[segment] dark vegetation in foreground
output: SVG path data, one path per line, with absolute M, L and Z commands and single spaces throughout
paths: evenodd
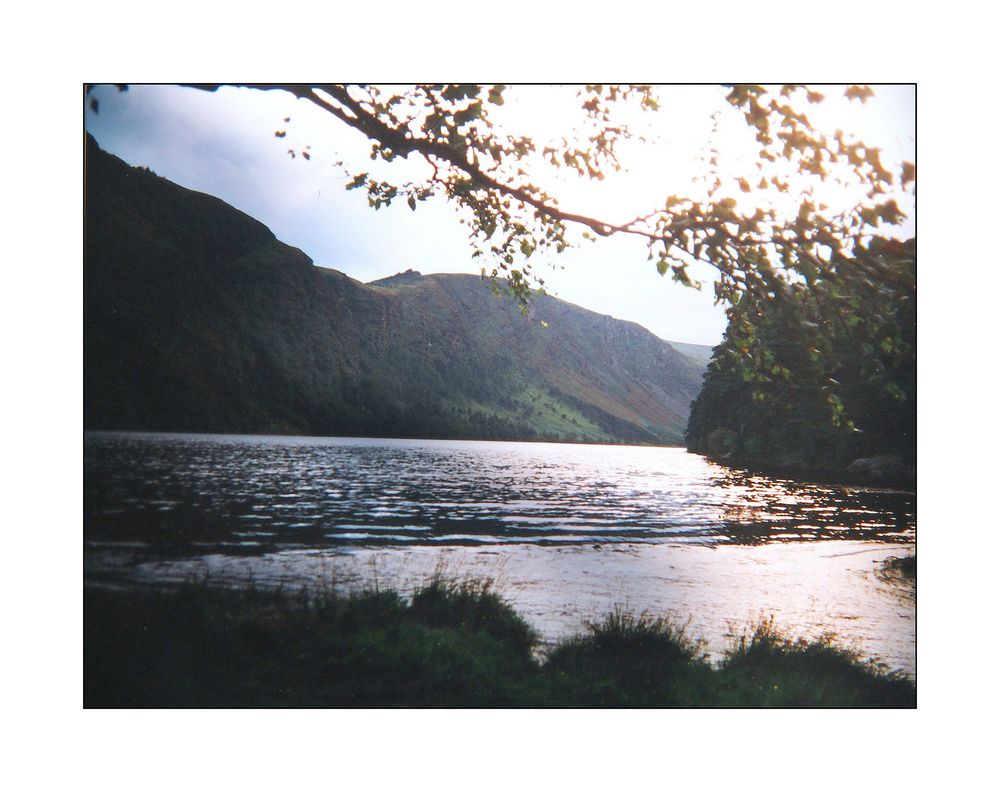
M 616 611 L 584 635 L 560 643 L 540 662 L 535 658 L 539 639 L 529 625 L 493 591 L 491 582 L 451 582 L 435 577 L 408 601 L 394 591 L 375 591 L 352 596 L 289 594 L 251 588 L 236 590 L 193 584 L 167 591 L 85 590 L 84 705 L 97 707 L 915 707 L 917 690 L 909 678 L 888 673 L 827 642 L 792 642 L 768 620 L 751 626 L 718 665 L 711 665 L 681 627 L 668 621 Z

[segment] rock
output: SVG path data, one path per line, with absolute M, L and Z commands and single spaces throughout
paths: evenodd
M 853 476 L 859 476 L 875 482 L 893 482 L 910 481 L 915 478 L 915 471 L 898 456 L 877 456 L 879 457 L 860 458 L 853 461 L 847 468 L 847 473 Z

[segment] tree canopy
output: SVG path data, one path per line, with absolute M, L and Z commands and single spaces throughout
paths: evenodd
M 291 92 L 366 135 L 372 142 L 371 158 L 389 161 L 417 154 L 431 165 L 430 176 L 422 182 L 390 183 L 356 168 L 347 188 L 365 190 L 374 209 L 402 198 L 411 206 L 435 196 L 452 201 L 468 223 L 477 255 L 491 254 L 499 273 L 530 286 L 533 253 L 553 249 L 559 253 L 569 245 L 568 228 L 579 225 L 589 235 L 631 234 L 645 238 L 658 271 L 689 285 L 688 267 L 695 261 L 705 261 L 719 272 L 717 296 L 731 304 L 741 291 L 784 292 L 782 282 L 793 272 L 807 278 L 831 271 L 843 257 L 850 257 L 857 242 L 878 234 L 882 225 L 898 225 L 906 217 L 888 193 L 897 182 L 904 187 L 915 182 L 915 166 L 903 162 L 894 174 L 881 162 L 882 152 L 839 131 L 829 136 L 814 129 L 801 106 L 823 102 L 824 94 L 800 85 L 781 86 L 739 85 L 729 87 L 724 100 L 740 112 L 760 148 L 753 172 L 731 178 L 742 192 L 784 192 L 802 186 L 794 212 L 783 215 L 774 208 L 742 212 L 726 188 L 731 186 L 717 172 L 707 201 L 679 195 L 664 196 L 663 204 L 622 224 L 571 211 L 536 183 L 537 155 L 552 168 L 569 169 L 584 177 L 601 181 L 609 171 L 619 170 L 618 144 L 634 135 L 617 115 L 622 105 L 632 103 L 651 113 L 660 109 L 653 86 L 586 85 L 579 92 L 584 134 L 544 146 L 529 137 L 496 132 L 490 110 L 503 104 L 507 85 L 419 85 L 403 89 L 372 86 L 267 84 L 248 87 Z M 844 213 L 828 214 L 812 193 L 816 182 L 864 186 L 866 199 Z M 847 86 L 844 94 L 863 103 L 874 93 L 869 86 Z M 718 166 L 718 152 L 714 152 L 708 167 Z M 198 85 L 212 91 L 221 85 Z M 796 184 L 795 175 L 808 177 Z
M 867 287 L 861 280 L 844 284 L 820 279 L 809 288 L 800 283 L 791 285 L 787 300 L 760 300 L 748 294 L 734 308 L 724 342 L 716 348 L 701 391 L 692 408 L 686 434 L 687 447 L 711 456 L 752 465 L 841 469 L 860 456 L 898 455 L 911 465 L 916 456 L 915 276 L 913 239 L 899 247 L 877 237 L 864 249 L 867 256 L 878 257 L 886 272 L 878 289 Z M 748 349 L 755 344 L 747 336 L 761 336 L 762 357 L 752 367 L 740 365 Z M 789 325 L 804 316 L 806 334 L 790 334 Z

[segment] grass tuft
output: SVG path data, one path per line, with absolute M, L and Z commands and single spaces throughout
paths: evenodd
M 899 674 L 889 673 L 876 663 L 863 661 L 856 652 L 834 645 L 834 636 L 827 635 L 816 641 L 794 640 L 780 630 L 771 616 L 754 623 L 735 640 L 720 667 L 720 703 L 731 706 L 789 707 L 916 707 L 916 688 L 910 680 Z
M 893 557 L 886 560 L 884 566 L 886 569 L 897 572 L 904 578 L 916 580 L 917 574 L 916 555 L 912 555 L 901 557 Z
M 596 706 L 648 706 L 655 700 L 659 706 L 691 704 L 692 689 L 709 670 L 698 652 L 700 645 L 686 637 L 685 627 L 670 619 L 655 617 L 647 613 L 636 615 L 618 606 L 602 621 L 588 624 L 589 634 L 565 640 L 550 653 L 545 669 L 560 690 L 561 700 L 571 705 Z
M 410 610 L 412 617 L 431 627 L 444 628 L 462 628 L 482 631 L 518 652 L 528 659 L 539 638 L 538 634 L 494 590 L 495 582 L 493 578 L 450 580 L 436 574 L 428 583 L 414 593 Z
M 653 616 L 647 612 L 636 615 L 619 605 L 601 621 L 588 624 L 589 635 L 569 642 L 566 646 L 593 653 L 631 656 L 636 659 L 646 655 L 655 655 L 661 661 L 673 663 L 694 661 L 699 645 L 686 637 L 686 625 L 680 625 L 671 619 Z

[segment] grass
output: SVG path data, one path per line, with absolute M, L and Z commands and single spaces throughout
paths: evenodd
M 638 615 L 617 608 L 602 621 L 589 625 L 589 634 L 565 640 L 548 657 L 545 670 L 554 687 L 555 699 L 562 706 L 695 706 L 707 700 L 698 691 L 711 670 L 699 654 L 699 644 L 688 639 L 683 627 L 671 621 L 644 614 Z
M 835 646 L 831 634 L 818 641 L 792 640 L 778 629 L 772 617 L 758 622 L 736 639 L 718 671 L 719 703 L 727 706 L 796 707 L 915 707 L 916 693 L 914 683 L 902 675 L 889 673 L 873 662 L 866 662 L 855 652 Z
M 901 557 L 894 557 L 887 559 L 884 565 L 886 569 L 899 573 L 902 577 L 915 580 L 917 575 L 916 555 L 912 555 Z
M 538 662 L 538 635 L 495 591 L 492 581 L 453 581 L 436 575 L 408 600 L 393 591 L 370 591 L 351 596 L 294 594 L 253 588 L 225 589 L 200 583 L 169 590 L 111 591 L 85 590 L 84 703 L 87 707 L 866 707 L 914 707 L 916 686 L 908 678 L 887 673 L 826 641 L 807 643 L 783 637 L 771 621 L 755 624 L 736 641 L 720 665 L 711 665 L 681 624 L 617 609 L 582 635 L 562 642 Z

